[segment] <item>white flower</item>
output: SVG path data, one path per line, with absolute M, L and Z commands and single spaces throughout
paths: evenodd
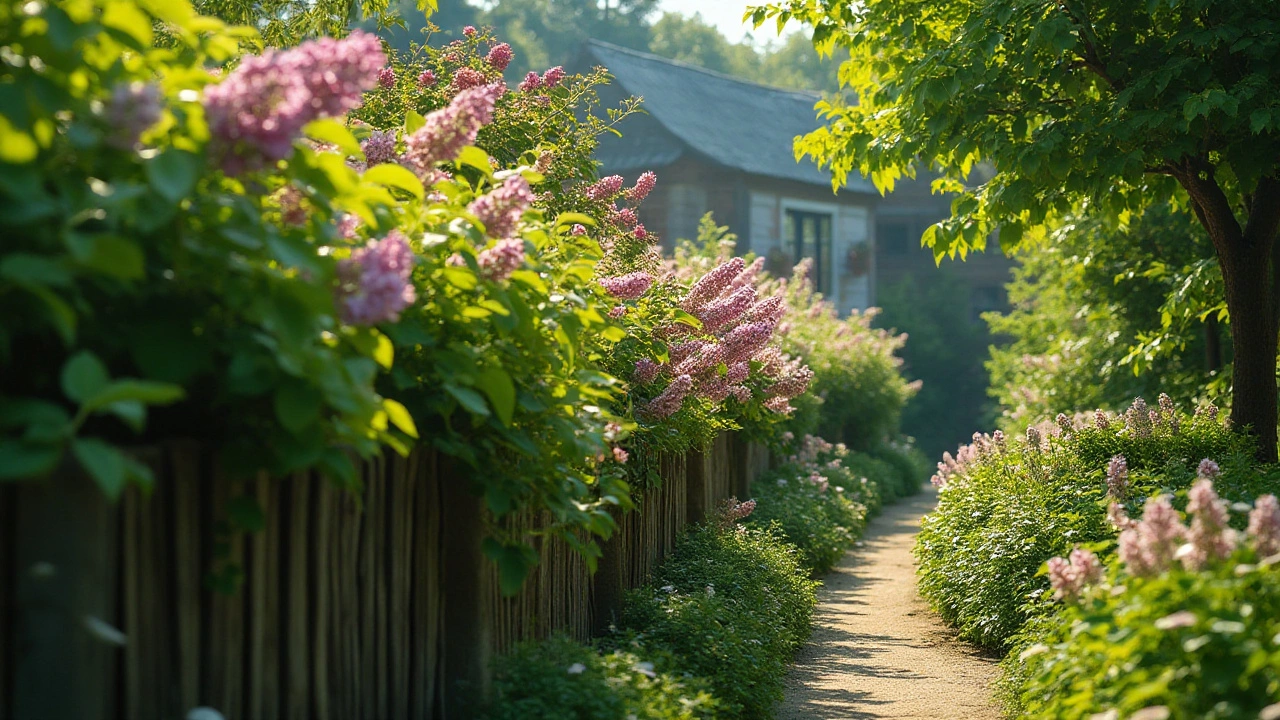
M 714 586 L 710 584 L 706 586 L 705 591 L 708 597 L 714 597 L 715 593 Z
M 656 674 L 653 663 L 649 662 L 641 662 L 634 665 L 634 670 L 639 673 L 645 675 L 650 678 L 656 678 Z
M 662 592 L 670 593 L 674 593 L 677 589 L 672 585 L 667 585 L 660 588 Z
M 581 674 L 586 671 L 586 666 L 581 663 L 575 663 L 567 668 L 567 673 L 573 675 L 577 675 Z

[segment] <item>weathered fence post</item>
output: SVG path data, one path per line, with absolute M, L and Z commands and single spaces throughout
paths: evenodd
M 474 716 L 488 693 L 492 630 L 487 611 L 485 575 L 488 561 L 483 553 L 482 544 L 484 534 L 482 498 L 473 492 L 468 472 L 451 459 L 441 456 L 442 535 L 448 546 L 442 557 L 443 624 L 442 631 L 444 672 L 446 680 L 443 690 L 444 720 L 466 720 Z
M 686 501 L 687 523 L 692 524 L 699 523 L 706 517 L 710 502 L 708 484 L 708 453 L 704 451 L 697 451 L 686 454 L 686 474 L 687 480 Z
M 623 513 L 613 513 L 616 524 L 615 532 L 609 539 L 601 544 L 601 556 L 598 560 L 595 575 L 591 578 L 592 622 L 592 632 L 596 635 L 603 634 L 608 629 L 620 607 L 624 590 L 623 570 L 624 556 L 624 541 L 626 517 Z
M 751 477 L 751 451 L 750 444 L 741 433 L 734 433 L 732 437 L 731 446 L 732 489 L 733 495 L 741 501 L 749 498 Z
M 74 718 L 78 720 L 105 720 L 115 715 L 116 668 L 120 651 L 113 635 L 116 624 L 116 510 L 99 489 L 79 471 L 63 467 L 48 479 L 16 486 L 12 498 L 15 502 L 11 576 L 7 579 L 12 597 L 13 682 L 11 699 L 13 720 L 49 720 L 55 718 Z

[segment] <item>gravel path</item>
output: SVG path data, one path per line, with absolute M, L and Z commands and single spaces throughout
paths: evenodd
M 992 720 L 1001 717 L 991 698 L 990 685 L 996 673 L 995 660 L 959 642 L 916 594 L 912 548 L 920 517 L 932 508 L 937 498 L 933 488 L 886 508 L 869 526 L 862 547 L 846 555 L 820 588 L 814 633 L 810 643 L 801 651 L 787 681 L 786 698 L 776 713 L 779 720 L 852 720 L 884 718 Z

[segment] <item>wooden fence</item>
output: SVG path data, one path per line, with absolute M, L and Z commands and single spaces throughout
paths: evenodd
M 381 720 L 464 719 L 486 689 L 490 659 L 521 640 L 561 632 L 584 639 L 609 625 L 626 590 L 643 583 L 685 526 L 728 495 L 747 496 L 748 484 L 769 462 L 764 450 L 727 435 L 706 452 L 661 458 L 662 485 L 644 492 L 637 510 L 623 514 L 594 575 L 561 540 L 547 540 L 539 547 L 540 563 L 517 597 L 501 597 L 493 565 L 482 557 L 484 511 L 460 472 L 431 450 L 364 463 L 364 490 L 359 496 L 334 489 L 312 474 L 234 484 L 221 479 L 213 459 L 200 446 L 177 444 L 141 456 L 156 472 L 156 489 L 148 496 L 132 491 L 112 506 L 84 476 L 66 471 L 45 482 L 0 487 L 0 720 L 163 720 L 183 718 L 193 706 L 213 706 L 229 720 Z M 231 497 L 243 494 L 254 495 L 266 513 L 264 530 L 248 535 L 227 533 L 223 513 Z M 212 569 L 229 565 L 244 572 L 237 591 L 227 595 L 206 588 Z M 540 518 L 525 514 L 512 520 L 531 528 Z

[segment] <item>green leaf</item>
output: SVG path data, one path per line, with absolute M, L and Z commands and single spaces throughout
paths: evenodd
M 70 345 L 75 339 L 77 324 L 77 315 L 70 305 L 46 287 L 39 285 L 24 285 L 25 289 L 38 297 L 44 304 L 55 327 L 65 344 Z
M 676 309 L 674 312 L 674 318 L 676 322 L 688 325 L 695 328 L 699 329 L 703 326 L 701 320 L 684 310 Z
M 390 369 L 394 362 L 394 346 L 391 340 L 385 335 L 377 332 L 376 339 L 376 346 L 373 356 L 376 362 L 385 369 Z
M 484 538 L 483 547 L 484 554 L 497 564 L 499 572 L 499 587 L 502 594 L 509 597 L 518 593 L 528 575 L 538 562 L 538 556 L 532 547 L 522 544 L 503 544 L 491 538 Z
M 71 235 L 66 241 L 77 263 L 106 275 L 123 280 L 135 280 L 143 277 L 145 270 L 145 256 L 136 242 L 123 237 L 106 235 L 96 236 Z
M 146 414 L 146 406 L 139 401 L 121 401 L 104 407 L 104 411 L 113 414 L 124 422 L 135 432 L 140 432 L 145 428 Z
M 282 384 L 277 388 L 274 398 L 274 406 L 276 417 L 287 430 L 296 435 L 310 428 L 318 420 L 323 398 L 319 390 L 310 384 L 299 381 L 290 381 Z
M 572 212 L 565 212 L 556 217 L 556 228 L 567 227 L 576 224 L 581 224 L 585 226 L 592 227 L 596 226 L 596 221 L 591 216 L 580 213 Z
M 616 326 L 606 326 L 600 333 L 601 337 L 611 342 L 619 342 L 627 337 L 626 331 L 620 327 Z
M 425 118 L 420 114 L 410 109 L 406 114 L 404 129 L 406 135 L 411 135 L 421 128 L 425 125 Z
M 388 163 L 384 163 L 370 168 L 364 172 L 363 177 L 365 181 L 391 188 L 399 189 L 409 193 L 419 200 L 423 198 L 425 190 L 421 180 L 407 169 L 399 165 Z
M 140 48 L 148 48 L 152 45 L 153 37 L 151 20 L 132 2 L 115 1 L 107 4 L 101 16 L 101 23 L 106 27 L 121 31 L 135 40 Z
M 480 387 L 488 397 L 501 422 L 505 425 L 510 425 L 513 417 L 516 399 L 515 386 L 509 374 L 501 368 L 496 366 L 490 366 L 483 369 L 478 375 L 478 380 Z
M 17 440 L 0 440 L 0 481 L 40 477 L 52 471 L 62 456 L 62 446 L 58 444 L 30 443 Z
M 185 392 L 183 388 L 174 384 L 130 379 L 124 379 L 110 383 L 83 403 L 83 412 L 93 412 L 120 401 L 135 401 L 150 405 L 168 405 L 185 397 Z
M 0 114 L 0 163 L 4 163 L 16 165 L 31 162 L 37 157 L 39 149 L 33 136 L 14 127 L 4 114 Z
M 473 389 L 456 385 L 452 383 L 445 383 L 444 388 L 451 395 L 468 411 L 473 415 L 485 417 L 490 416 L 490 411 L 484 397 Z
M 93 353 L 86 350 L 76 354 L 64 363 L 61 373 L 61 387 L 65 396 L 78 403 L 83 403 L 106 387 L 110 380 L 106 367 Z
M 489 154 L 480 148 L 473 146 L 466 146 L 461 151 L 456 160 L 459 165 L 472 167 L 487 175 L 492 175 L 493 168 L 489 160 Z
M 340 122 L 334 119 L 328 118 L 310 122 L 303 129 L 304 134 L 313 140 L 334 145 L 348 155 L 359 157 L 364 156 L 360 143 L 350 131 Z
M 389 398 L 384 398 L 383 403 L 383 409 L 394 426 L 410 437 L 417 439 L 419 436 L 415 423 L 412 417 L 405 407 L 399 402 Z
M 0 260 L 0 277 L 11 281 L 24 287 L 30 288 L 37 284 L 60 287 L 68 286 L 72 280 L 72 276 L 61 263 L 49 257 L 25 253 L 13 253 Z
M 114 446 L 95 438 L 79 438 L 72 440 L 71 447 L 73 453 L 81 465 L 95 481 L 106 496 L 113 501 L 117 500 L 124 491 L 126 482 L 126 467 L 125 456 Z
M 265 528 L 265 514 L 257 499 L 251 496 L 239 496 L 231 499 L 227 502 L 227 515 L 232 524 L 239 530 L 250 533 L 259 532 Z
M 157 156 L 146 164 L 146 175 L 153 190 L 162 197 L 174 203 L 186 197 L 192 192 L 199 174 L 201 162 L 198 156 L 189 152 L 170 148 Z

